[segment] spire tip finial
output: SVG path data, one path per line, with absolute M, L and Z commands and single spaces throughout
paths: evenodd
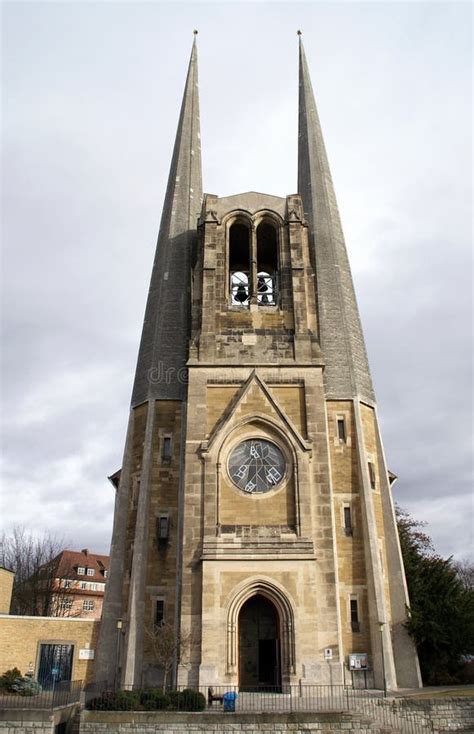
M 198 35 L 198 30 L 196 29 L 193 30 L 193 34 L 194 36 Z
M 302 32 L 299 28 L 297 31 L 297 35 L 300 37 L 302 36 Z

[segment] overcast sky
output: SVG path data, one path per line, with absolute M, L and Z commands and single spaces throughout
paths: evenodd
M 297 103 L 297 28 L 302 29 L 348 247 L 375 386 L 389 467 L 399 476 L 393 495 L 415 518 L 428 521 L 428 529 L 440 554 L 473 555 L 472 435 L 471 128 L 472 11 L 469 3 L 158 3 L 44 3 L 2 3 L 3 93 L 2 158 L 3 320 L 3 452 L 2 515 L 4 529 L 20 522 L 37 533 L 46 528 L 65 537 L 70 547 L 109 552 L 114 493 L 106 478 L 121 465 L 131 389 L 154 250 L 194 27 L 198 29 L 201 123 L 205 191 L 222 195 L 254 190 L 283 196 L 296 192 Z

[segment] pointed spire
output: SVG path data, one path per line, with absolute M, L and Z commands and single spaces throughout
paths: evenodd
M 150 398 L 179 399 L 183 397 L 186 382 L 184 373 L 187 356 L 190 316 L 191 255 L 197 235 L 197 220 L 200 212 L 202 199 L 202 179 L 196 30 L 194 36 L 162 215 L 148 297 L 132 397 L 132 407 Z
M 298 31 L 299 41 L 299 130 L 298 153 L 298 191 L 302 197 L 306 216 L 309 224 L 311 245 L 317 283 L 320 342 L 326 365 L 324 378 L 327 398 L 334 399 L 359 398 L 370 403 L 375 401 L 363 336 L 344 238 L 322 133 L 300 30 Z

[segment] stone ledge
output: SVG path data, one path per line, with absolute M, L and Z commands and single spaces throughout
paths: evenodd
M 123 712 L 85 711 L 81 713 L 81 723 L 114 724 L 186 724 L 215 725 L 222 724 L 231 725 L 246 724 L 275 723 L 283 724 L 290 723 L 294 724 L 320 722 L 333 723 L 370 720 L 356 712 L 333 711 L 312 713 L 298 712 L 271 713 L 265 712 L 231 713 L 215 712 L 155 712 L 131 711 Z

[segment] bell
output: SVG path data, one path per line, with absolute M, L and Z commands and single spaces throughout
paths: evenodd
M 245 287 L 243 284 L 239 284 L 235 295 L 235 300 L 239 302 L 239 303 L 243 303 L 248 299 L 248 295 Z
M 259 293 L 265 293 L 268 289 L 268 287 L 263 276 L 259 276 L 258 278 L 257 289 Z
M 264 294 L 261 299 L 261 304 L 266 305 L 270 303 L 268 296 L 265 294 Z

